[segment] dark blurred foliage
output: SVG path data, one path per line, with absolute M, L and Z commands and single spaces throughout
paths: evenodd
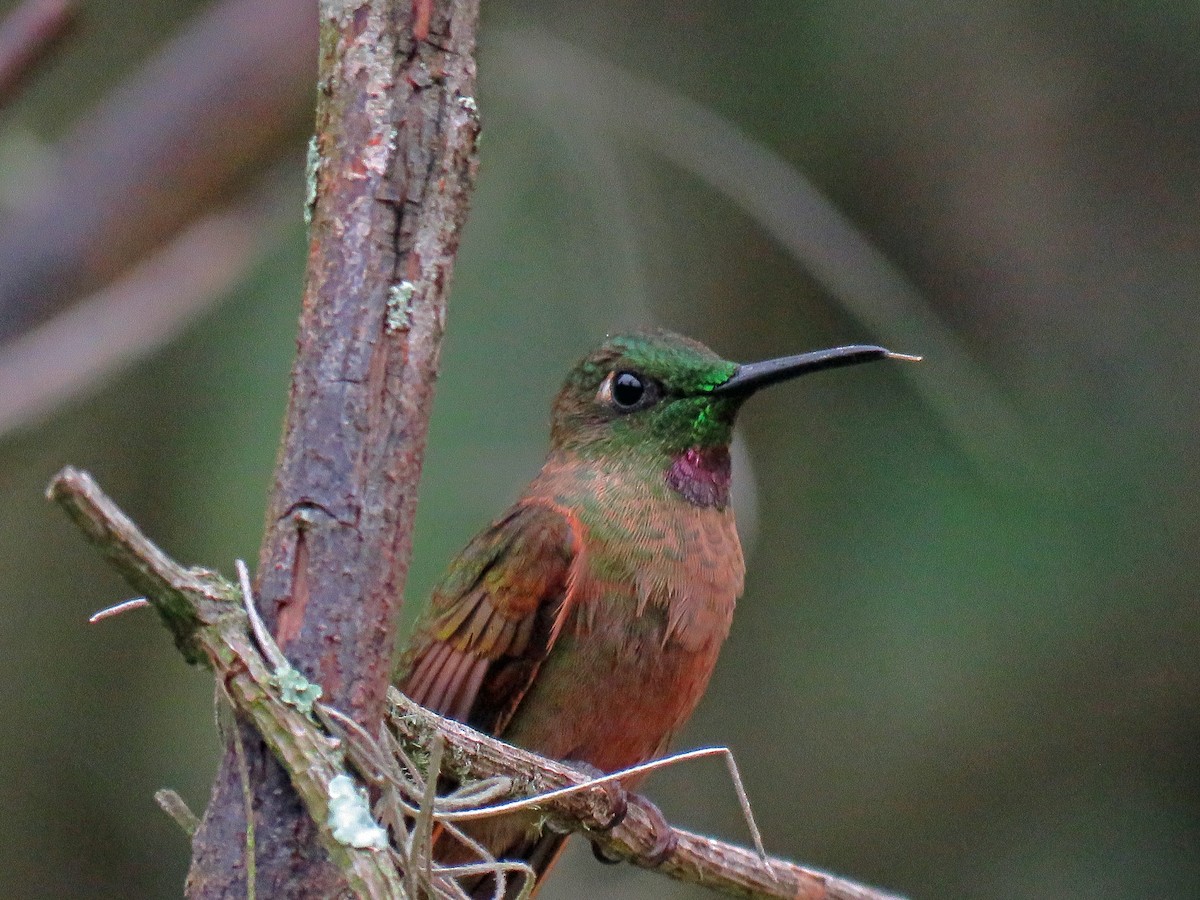
M 1200 4 L 822 2 L 552 3 L 485 4 L 479 102 L 485 121 L 481 178 L 459 262 L 426 469 L 407 613 L 412 613 L 447 560 L 534 473 L 544 447 L 548 404 L 566 367 L 609 329 L 656 322 L 696 336 L 731 358 L 750 359 L 860 339 L 893 344 L 904 322 L 938 322 L 928 345 L 905 329 L 903 351 L 928 353 L 920 367 L 874 365 L 777 388 L 747 407 L 743 427 L 757 507 L 746 596 L 708 696 L 679 746 L 732 745 L 770 850 L 920 897 L 1200 897 L 1200 613 L 1195 498 L 1200 487 L 1194 354 L 1200 275 Z M 152 617 L 139 613 L 89 628 L 87 614 L 128 594 L 40 492 L 62 463 L 86 466 L 177 557 L 230 570 L 235 556 L 254 559 L 286 391 L 305 252 L 302 172 L 294 171 L 294 222 L 264 237 L 258 266 L 214 311 L 169 346 L 1 444 L 0 709 L 0 897 L 174 897 L 186 871 L 188 843 L 151 800 L 155 788 L 172 785 L 199 811 L 218 755 L 208 676 L 185 667 Z M 512 47 L 542 47 L 546 33 L 708 109 L 812 180 L 917 287 L 894 330 L 868 327 L 854 299 L 838 295 L 768 236 L 747 204 L 642 148 L 695 136 L 626 134 L 589 127 L 576 107 L 533 100 Z M 199 7 L 194 2 L 90 2 L 78 37 L 0 124 L 0 200 L 7 203 L 52 141 Z M 728 780 L 715 763 L 654 776 L 648 791 L 682 825 L 745 840 Z M 598 867 L 582 847 L 569 856 L 544 898 L 699 896 L 645 872 Z M 973 415 L 982 397 L 1005 412 L 1005 422 Z M 979 368 L 943 368 L 950 347 Z

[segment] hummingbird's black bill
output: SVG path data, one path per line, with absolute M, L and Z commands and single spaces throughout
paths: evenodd
M 814 372 L 888 358 L 912 361 L 921 360 L 919 356 L 896 353 L 876 345 L 850 345 L 741 365 L 729 379 L 712 390 L 713 394 L 745 395 L 776 383 Z

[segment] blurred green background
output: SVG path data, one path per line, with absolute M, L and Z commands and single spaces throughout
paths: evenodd
M 480 54 L 481 176 L 457 266 L 405 610 L 412 614 L 453 552 L 515 496 L 544 453 L 548 404 L 568 366 L 607 332 L 632 325 L 665 324 L 742 361 L 857 340 L 927 355 L 920 366 L 877 365 L 800 381 L 758 397 L 744 413 L 740 502 L 748 534 L 748 586 L 710 692 L 678 746 L 732 746 L 770 851 L 920 898 L 1187 898 L 1200 896 L 1200 614 L 1196 501 L 1200 480 L 1195 353 L 1200 249 L 1200 4 L 853 2 L 485 2 Z M 219 755 L 208 675 L 187 668 L 148 613 L 88 626 L 87 615 L 129 595 L 41 492 L 61 464 L 85 466 L 172 555 L 230 571 L 235 557 L 255 559 L 286 392 L 306 249 L 301 217 L 306 113 L 279 149 L 272 190 L 286 212 L 262 231 L 253 267 L 183 334 L 0 441 L 0 718 L 0 897 L 176 897 L 188 866 L 188 843 L 151 799 L 170 785 L 200 811 Z M 7 209 L 65 132 L 204 4 L 92 1 L 73 41 L 0 121 L 0 199 Z M 646 790 L 679 825 L 746 841 L 725 772 L 713 762 L 654 776 Z M 704 892 L 624 867 L 599 867 L 581 844 L 547 885 L 543 898 L 691 897 Z M 847 231 L 803 200 L 810 182 L 854 225 Z

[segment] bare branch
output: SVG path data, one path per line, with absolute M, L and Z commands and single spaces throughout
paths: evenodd
M 52 480 L 47 496 L 59 503 L 125 579 L 145 594 L 189 660 L 211 667 L 223 688 L 239 711 L 270 744 L 274 753 L 287 763 L 292 785 L 302 799 L 324 847 L 344 878 L 362 896 L 385 899 L 402 896 L 394 868 L 376 853 L 344 845 L 334 839 L 325 823 L 329 805 L 329 782 L 345 770 L 336 744 L 296 709 L 275 698 L 271 684 L 272 672 L 248 633 L 248 623 L 237 588 L 212 571 L 184 568 L 158 549 L 100 489 L 87 473 L 67 467 Z
M 560 827 L 586 832 L 606 855 L 734 896 L 782 898 L 809 900 L 899 900 L 894 895 L 778 858 L 761 859 L 755 851 L 676 828 L 678 843 L 664 862 L 655 859 L 657 836 L 653 819 L 638 804 L 629 804 L 625 821 L 610 831 L 597 830 L 597 824 L 613 820 L 612 796 L 600 788 L 548 801 L 544 808 L 558 816 Z M 473 780 L 503 775 L 530 786 L 530 793 L 537 794 L 595 782 L 575 769 L 502 742 L 458 722 L 441 717 L 417 705 L 395 689 L 389 693 L 391 724 L 401 739 L 429 749 L 430 734 L 441 734 L 448 743 L 452 775 Z

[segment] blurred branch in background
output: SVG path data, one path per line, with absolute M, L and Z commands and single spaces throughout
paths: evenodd
M 149 355 L 172 340 L 236 285 L 258 258 L 287 215 L 296 215 L 298 186 L 273 179 L 223 211 L 206 214 L 146 260 L 103 289 L 60 312 L 44 324 L 11 340 L 0 352 L 0 434 L 32 424 L 74 397 L 94 389 L 116 370 Z
M 316 23 L 306 0 L 224 0 L 201 13 L 187 28 L 79 122 L 59 150 L 53 173 L 25 203 L 0 222 L 0 343 L 8 341 L 106 283 L 186 225 L 245 187 L 247 178 L 278 157 L 285 135 L 300 134 L 312 101 Z
M 27 0 L 0 22 L 0 109 L 6 107 L 18 92 L 25 81 L 46 58 L 64 37 L 75 22 L 77 14 L 76 4 L 71 0 Z

